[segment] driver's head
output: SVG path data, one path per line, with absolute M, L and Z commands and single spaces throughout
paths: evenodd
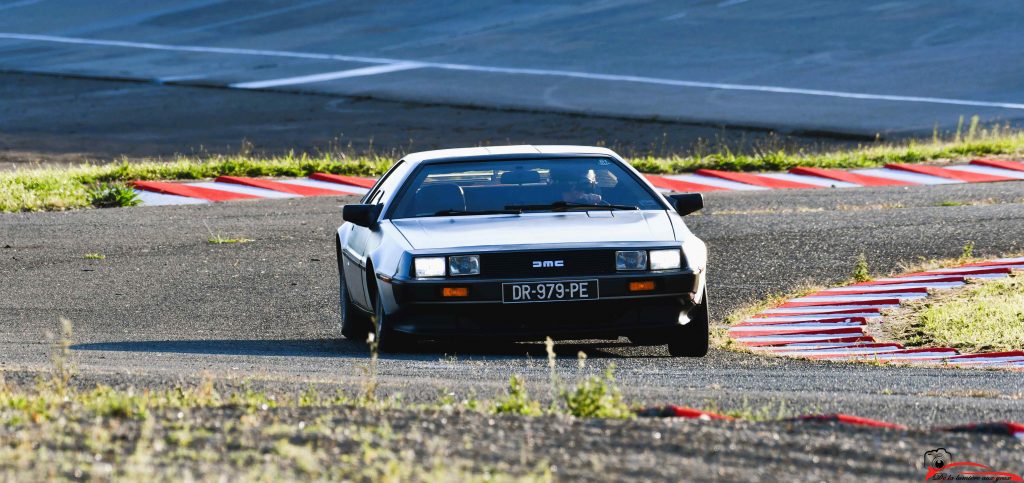
M 557 188 L 561 193 L 577 193 L 596 194 L 598 191 L 598 186 L 595 175 L 592 170 L 586 168 L 576 167 L 557 167 L 550 170 L 550 176 L 551 184 Z

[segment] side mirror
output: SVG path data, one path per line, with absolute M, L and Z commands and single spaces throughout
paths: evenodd
M 687 193 L 683 194 L 677 194 L 669 195 L 668 198 L 680 216 L 685 216 L 700 210 L 704 207 L 703 195 L 700 193 Z
M 359 226 L 370 228 L 377 224 L 377 220 L 383 205 L 355 204 L 343 205 L 342 216 L 343 220 Z

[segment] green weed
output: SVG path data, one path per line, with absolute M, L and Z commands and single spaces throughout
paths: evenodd
M 542 414 L 542 410 L 538 401 L 530 399 L 523 379 L 519 375 L 514 375 L 510 377 L 509 387 L 505 395 L 497 400 L 494 405 L 494 412 L 498 414 L 512 414 L 529 416 L 533 416 Z
M 150 416 L 148 408 L 150 401 L 146 398 L 137 394 L 133 390 L 127 391 L 116 391 L 104 385 L 82 396 L 81 400 L 83 406 L 98 416 L 131 419 L 144 419 Z
M 969 260 L 973 259 L 973 252 L 975 245 L 974 241 L 968 241 L 964 246 L 961 253 L 960 260 L 965 262 Z
M 578 384 L 571 390 L 563 391 L 562 398 L 569 413 L 575 417 L 588 418 L 610 418 L 621 419 L 634 417 L 634 413 L 624 401 L 614 376 L 614 364 L 609 364 L 603 376 L 591 375 Z
M 858 256 L 852 274 L 852 279 L 856 282 L 864 282 L 869 281 L 872 279 L 866 257 L 863 253 Z
M 91 206 L 99 208 L 122 207 L 126 207 L 139 205 L 142 201 L 131 187 L 120 185 L 110 185 L 102 183 L 97 186 L 87 190 L 88 201 Z
M 208 243 L 217 245 L 224 244 L 241 244 L 250 243 L 256 240 L 245 238 L 229 238 L 223 237 L 218 234 L 208 239 Z
M 209 234 L 208 243 L 217 245 L 224 244 L 242 244 L 252 242 L 256 240 L 245 238 L 233 238 L 223 237 L 219 232 L 215 234 L 205 221 L 203 223 Z
M 51 372 L 50 389 L 59 396 L 63 397 L 67 392 L 70 381 L 77 371 L 76 363 L 71 356 L 70 348 L 73 344 L 72 340 L 73 334 L 73 326 L 70 320 L 60 318 L 60 334 L 56 337 L 48 333 L 47 336 L 53 340 L 53 345 L 51 357 Z
M 362 368 L 364 374 L 360 398 L 360 402 L 364 404 L 372 404 L 377 403 L 377 392 L 379 384 L 377 379 L 379 352 L 379 342 L 376 338 L 375 333 L 371 332 L 367 336 L 367 343 L 370 350 L 371 356 L 369 363 Z

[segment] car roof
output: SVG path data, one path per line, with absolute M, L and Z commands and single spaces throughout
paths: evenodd
M 567 158 L 596 155 L 601 156 L 618 157 L 616 153 L 606 148 L 587 146 L 559 145 L 543 145 L 539 146 L 527 145 L 512 145 L 510 146 L 496 146 L 448 149 L 419 152 L 406 155 L 402 160 L 413 165 L 458 160 L 512 159 L 523 158 Z

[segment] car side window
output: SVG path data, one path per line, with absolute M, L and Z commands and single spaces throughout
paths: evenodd
M 408 168 L 408 164 L 403 161 L 399 161 L 395 166 L 384 175 L 384 177 L 373 192 L 371 192 L 365 202 L 365 204 L 381 204 L 383 197 L 398 188 L 398 184 L 401 180 L 405 172 Z

